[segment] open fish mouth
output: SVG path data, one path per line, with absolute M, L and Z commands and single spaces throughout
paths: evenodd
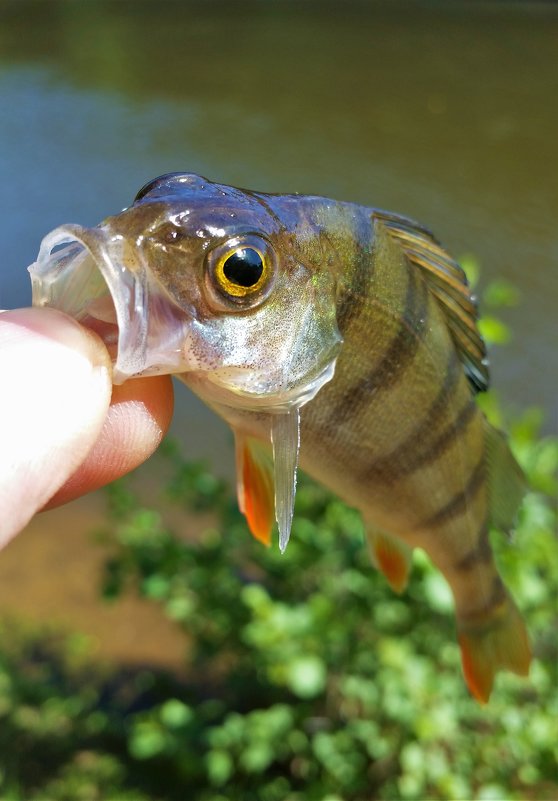
M 53 230 L 43 239 L 36 262 L 28 268 L 31 276 L 33 305 L 51 307 L 63 311 L 100 336 L 108 349 L 114 363 L 113 382 L 119 384 L 132 377 L 169 373 L 179 373 L 189 369 L 185 347 L 188 337 L 188 317 L 153 279 L 142 262 L 140 253 L 133 251 L 122 236 L 113 234 L 107 227 L 87 228 L 77 225 L 63 225 Z

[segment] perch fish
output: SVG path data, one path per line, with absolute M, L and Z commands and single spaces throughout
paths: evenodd
M 36 263 L 30 267 L 34 304 L 58 307 L 98 332 L 112 352 L 116 383 L 141 374 L 174 373 L 231 425 L 236 441 L 239 504 L 255 537 L 268 544 L 276 519 L 281 551 L 287 546 L 293 513 L 297 465 L 361 511 L 372 558 L 395 591 L 402 592 L 407 584 L 413 547 L 422 547 L 446 578 L 453 593 L 464 673 L 471 693 L 482 702 L 488 701 L 496 672 L 502 668 L 526 676 L 531 654 L 524 624 L 497 571 L 489 542 L 490 525 L 509 531 L 525 488 L 523 477 L 502 434 L 487 423 L 473 396 L 488 387 L 488 372 L 484 345 L 477 327 L 477 311 L 463 271 L 426 228 L 405 217 L 361 205 L 313 196 L 264 194 L 218 184 L 192 174 L 171 173 L 148 183 L 138 194 L 133 205 L 92 228 L 64 224 L 45 237 Z

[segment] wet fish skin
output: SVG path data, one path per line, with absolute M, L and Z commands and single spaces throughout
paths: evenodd
M 300 463 L 307 472 L 362 512 L 372 559 L 398 593 L 407 585 L 413 547 L 423 548 L 448 581 L 454 597 L 466 682 L 478 701 L 487 702 L 497 670 L 508 669 L 525 676 L 531 653 L 524 624 L 497 571 L 489 542 L 490 525 L 509 529 L 524 490 L 524 479 L 502 435 L 490 426 L 474 401 L 474 393 L 489 385 L 485 349 L 476 324 L 476 306 L 462 271 L 426 228 L 406 218 L 369 207 L 314 196 L 262 194 L 214 183 L 198 176 L 180 173 L 163 176 L 145 186 L 131 207 L 101 224 L 106 239 L 122 241 L 133 254 L 128 264 L 142 264 L 148 272 L 152 291 L 185 316 L 181 379 L 231 425 L 236 437 L 239 503 L 256 538 L 269 543 L 274 513 L 279 523 L 281 548 L 288 542 L 300 441 Z M 229 298 L 215 285 L 215 254 L 237 239 L 261 249 L 270 278 Z
M 265 196 L 212 183 L 196 176 L 180 176 L 188 179 L 171 187 L 177 197 L 158 185 L 129 209 L 104 221 L 112 236 L 136 243 L 142 261 L 173 301 L 190 316 L 193 322 L 188 345 L 192 362 L 188 372 L 197 372 L 196 379 L 203 383 L 206 400 L 213 402 L 235 402 L 229 392 L 243 392 L 242 407 L 267 408 L 290 405 L 297 393 L 306 393 L 309 384 L 333 361 L 340 344 L 335 317 L 333 276 L 318 261 L 311 263 L 305 256 L 309 231 L 303 212 L 285 198 L 283 219 L 279 219 Z M 220 305 L 208 290 L 205 269 L 207 254 L 220 243 L 255 231 L 271 243 L 277 261 L 272 293 L 265 303 L 243 313 L 232 304 Z M 246 378 L 246 387 L 229 379 L 235 370 Z M 298 333 L 304 327 L 304 340 Z M 227 378 L 219 380 L 222 372 Z

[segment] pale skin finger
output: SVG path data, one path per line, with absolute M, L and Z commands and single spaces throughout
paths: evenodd
M 0 314 L 0 544 L 7 542 L 57 490 L 77 468 L 97 439 L 108 410 L 111 393 L 111 367 L 107 352 L 100 340 L 66 316 L 53 310 L 37 309 L 21 309 Z
M 168 377 L 132 381 L 112 391 L 110 358 L 100 339 L 60 312 L 50 309 L 21 309 L 0 314 L 0 544 L 4 544 L 27 523 L 36 511 L 48 504 L 60 503 L 102 485 L 135 467 L 156 448 L 168 426 L 172 412 L 172 387 Z
M 158 446 L 169 427 L 173 410 L 173 391 L 170 375 L 131 380 L 120 386 L 113 387 L 112 398 L 102 429 L 96 442 L 82 464 L 47 504 L 46 508 L 57 506 L 102 486 L 129 472 L 148 458 Z

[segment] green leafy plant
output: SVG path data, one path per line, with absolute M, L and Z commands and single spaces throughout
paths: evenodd
M 529 414 L 512 426 L 517 450 L 536 489 L 528 495 L 513 544 L 505 543 L 496 531 L 492 537 L 504 575 L 522 606 L 534 639 L 536 658 L 529 682 L 503 675 L 488 709 L 481 709 L 469 698 L 463 685 L 448 587 L 423 554 L 417 554 L 411 586 L 402 598 L 393 595 L 369 564 L 358 515 L 309 481 L 301 481 L 291 545 L 285 557 L 251 542 L 234 505 L 216 487 L 215 500 L 220 522 L 207 529 L 198 543 L 192 529 L 179 540 L 164 526 L 163 517 L 135 508 L 116 524 L 118 555 L 119 590 L 127 586 L 161 604 L 167 615 L 180 622 L 189 641 L 190 671 L 194 682 L 181 699 L 187 705 L 181 725 L 167 725 L 160 708 L 136 719 L 130 737 L 136 758 L 172 757 L 184 772 L 181 780 L 196 788 L 200 798 L 238 798 L 291 799 L 448 798 L 553 798 L 551 783 L 557 755 L 556 620 L 552 601 L 558 587 L 558 558 L 554 513 L 546 497 L 558 455 L 557 442 L 536 439 L 536 424 Z

